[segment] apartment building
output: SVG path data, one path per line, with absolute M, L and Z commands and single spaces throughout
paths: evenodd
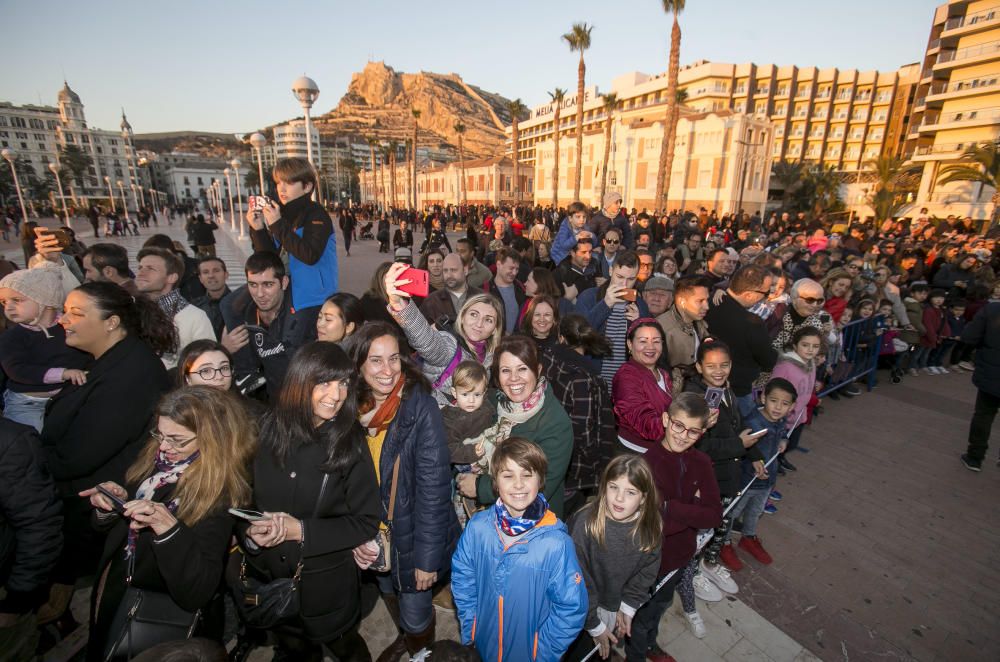
M 943 167 L 960 162 L 963 151 L 974 145 L 997 141 L 1000 137 L 1000 4 L 995 0 L 978 1 L 956 0 L 936 7 L 913 107 L 912 118 L 906 140 L 914 162 L 923 165 L 922 177 L 914 208 L 927 207 L 931 215 L 941 217 L 951 214 L 981 219 L 991 217 L 995 189 L 967 182 L 958 182 L 945 185 L 937 184 Z
M 505 157 L 464 161 L 464 172 L 466 180 L 466 202 L 471 205 L 511 205 L 517 203 L 518 197 L 514 187 L 514 165 L 512 159 Z M 462 204 L 462 183 L 463 163 L 456 161 L 441 165 L 426 160 L 417 167 L 417 207 L 421 209 L 436 205 L 441 206 Z M 359 176 L 362 203 L 374 203 L 377 199 L 381 205 L 391 197 L 391 180 L 387 166 L 382 173 L 378 167 L 373 175 L 371 169 L 360 171 Z M 396 168 L 396 198 L 392 206 L 407 207 L 411 185 L 408 165 L 400 163 Z M 530 167 L 520 165 L 521 181 L 531 183 Z M 521 203 L 530 204 L 532 200 L 530 193 L 522 193 Z

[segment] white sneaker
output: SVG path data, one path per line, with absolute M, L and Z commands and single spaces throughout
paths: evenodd
M 971 372 L 975 370 L 974 365 L 967 361 L 963 361 L 958 363 L 958 367 Z
M 917 369 L 913 368 L 910 368 L 909 371 L 910 376 L 917 377 L 920 373 Z
M 722 600 L 723 596 L 722 592 L 703 574 L 699 573 L 694 576 L 693 585 L 695 591 L 695 595 L 702 600 L 708 602 L 717 602 Z
M 738 592 L 738 586 L 732 578 L 728 569 L 721 564 L 710 567 L 703 559 L 700 563 L 701 573 L 705 576 L 721 590 L 727 593 L 734 594 Z
M 950 372 L 948 369 L 942 366 L 937 366 L 938 374 L 949 374 Z
M 706 630 L 704 622 L 698 611 L 691 613 L 685 613 L 685 616 L 692 631 L 692 632 L 696 638 L 701 639 L 706 636 Z
M 938 374 L 934 368 L 932 367 L 925 367 L 923 370 L 924 374 L 931 375 L 936 375 Z

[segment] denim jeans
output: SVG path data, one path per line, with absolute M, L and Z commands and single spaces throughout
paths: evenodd
M 411 634 L 417 634 L 423 632 L 429 625 L 434 613 L 432 590 L 413 592 L 397 592 L 393 583 L 391 573 L 377 573 L 376 578 L 380 592 L 389 595 L 396 593 L 399 599 L 401 625 L 404 632 Z
M 770 494 L 771 489 L 749 489 L 729 514 L 734 521 L 742 516 L 742 535 L 755 537 L 758 522 L 763 513 Z
M 938 346 L 931 351 L 928 361 L 928 366 L 943 367 L 943 362 L 945 358 L 950 357 L 951 353 L 956 341 L 948 339 L 940 342 Z
M 910 368 L 919 370 L 928 366 L 928 362 L 932 348 L 922 346 L 918 346 L 914 353 L 910 364 Z
M 41 433 L 46 405 L 50 398 L 35 397 L 5 389 L 3 416 L 9 420 L 34 427 L 37 431 Z

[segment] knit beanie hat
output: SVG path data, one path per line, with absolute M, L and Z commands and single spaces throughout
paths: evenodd
M 61 310 L 64 302 L 61 269 L 57 266 L 42 265 L 35 268 L 19 270 L 15 271 L 0 279 L 0 289 L 9 288 L 36 302 L 42 306 Z

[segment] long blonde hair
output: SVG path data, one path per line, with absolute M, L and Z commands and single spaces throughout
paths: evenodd
M 662 520 L 657 508 L 658 498 L 652 472 L 648 464 L 642 456 L 634 455 L 619 455 L 612 459 L 606 468 L 602 476 L 598 493 L 598 498 L 587 513 L 586 532 L 596 540 L 602 547 L 605 543 L 605 526 L 607 518 L 611 517 L 607 504 L 607 490 L 609 482 L 624 477 L 642 494 L 642 501 L 637 512 L 632 531 L 633 541 L 637 543 L 642 552 L 652 552 L 661 545 Z
M 186 386 L 164 395 L 157 407 L 156 416 L 167 418 L 193 432 L 197 439 L 200 456 L 181 475 L 174 493 L 178 501 L 177 517 L 191 527 L 219 507 L 238 507 L 249 503 L 251 493 L 249 467 L 256 445 L 257 427 L 235 395 L 223 390 L 205 386 Z M 152 437 L 126 474 L 128 484 L 137 485 L 153 473 L 159 445 Z
M 496 327 L 491 335 L 487 340 L 486 347 L 487 352 L 493 352 L 499 343 L 505 329 L 504 312 L 504 306 L 495 296 L 487 292 L 483 292 L 477 294 L 471 295 L 462 306 L 454 326 L 455 330 L 460 334 L 462 338 L 467 340 L 467 336 L 463 327 L 464 317 L 467 312 L 472 306 L 485 303 L 493 307 L 497 315 Z

